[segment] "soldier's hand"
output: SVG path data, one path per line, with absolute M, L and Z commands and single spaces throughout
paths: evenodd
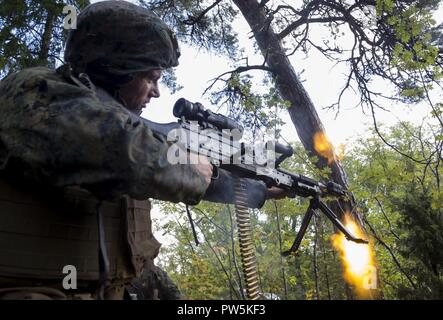
M 213 167 L 211 163 L 209 161 L 207 157 L 200 155 L 196 155 L 191 153 L 190 156 L 195 161 L 191 161 L 191 163 L 193 163 L 197 162 L 197 164 L 194 164 L 196 168 L 202 176 L 203 176 L 206 183 L 206 189 L 210 185 L 213 172 Z
M 276 200 L 285 198 L 286 197 L 294 197 L 293 192 L 285 190 L 281 188 L 273 186 L 267 189 L 267 197 L 266 195 L 267 200 L 272 199 L 276 199 Z

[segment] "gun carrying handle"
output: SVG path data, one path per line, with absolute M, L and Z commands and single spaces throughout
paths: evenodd
M 275 152 L 284 155 L 286 155 L 286 157 L 289 157 L 293 155 L 293 149 L 291 146 L 287 145 L 288 146 L 276 142 L 275 145 Z
M 277 159 L 275 162 L 275 167 L 277 167 L 286 159 L 292 156 L 293 154 L 293 148 L 290 146 L 286 146 L 277 142 L 274 143 L 275 152 L 279 154 L 281 154 Z

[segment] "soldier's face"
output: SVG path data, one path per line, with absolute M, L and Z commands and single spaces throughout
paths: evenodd
M 159 92 L 158 82 L 163 72 L 159 69 L 154 69 L 147 72 L 140 73 L 136 75 L 132 81 L 126 84 L 120 88 L 120 96 L 122 100 L 126 103 L 126 107 L 132 112 L 140 115 L 143 109 L 147 103 L 149 103 L 151 98 L 156 98 L 160 96 L 160 90 Z

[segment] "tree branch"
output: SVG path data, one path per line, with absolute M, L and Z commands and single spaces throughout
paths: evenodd
M 187 20 L 183 21 L 182 22 L 187 25 L 193 25 L 197 23 L 211 10 L 219 4 L 222 0 L 216 0 L 213 4 L 208 7 L 201 12 L 200 12 L 198 16 L 189 16 Z
M 378 242 L 388 251 L 392 258 L 394 262 L 397 266 L 399 270 L 407 279 L 411 285 L 414 289 L 418 289 L 417 288 L 415 284 L 408 274 L 404 271 L 392 250 L 377 234 L 375 230 L 366 218 L 365 216 L 363 219 L 366 224 L 367 224 L 371 231 L 371 232 Z
M 212 89 L 213 86 L 225 76 L 229 74 L 233 74 L 235 73 L 239 74 L 245 72 L 253 70 L 260 70 L 269 72 L 273 73 L 273 69 L 264 65 L 264 61 L 263 65 L 241 66 L 233 70 L 225 72 L 221 74 L 215 78 L 210 81 L 212 81 L 210 85 L 204 90 L 203 95 L 207 93 L 208 91 Z
M 287 36 L 292 32 L 302 25 L 306 24 L 315 23 L 324 23 L 342 21 L 346 22 L 346 19 L 343 17 L 321 17 L 313 18 L 309 19 L 305 17 L 303 17 L 298 20 L 292 23 L 278 34 L 277 35 L 279 38 L 281 40 Z
M 377 202 L 379 206 L 384 217 L 388 223 L 390 231 L 394 236 L 397 240 L 400 240 L 400 238 L 393 230 L 392 225 L 384 210 L 383 206 L 377 197 L 374 197 L 374 198 Z

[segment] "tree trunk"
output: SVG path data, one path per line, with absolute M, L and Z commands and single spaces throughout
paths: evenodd
M 320 250 L 322 251 L 323 261 L 325 272 L 324 270 L 325 276 L 325 283 L 327 291 L 328 299 L 329 300 L 331 300 L 331 291 L 329 279 L 328 264 L 326 252 L 324 242 L 324 236 L 323 221 L 319 219 L 320 240 Z
M 243 300 L 246 300 L 245 291 L 243 287 L 241 274 L 240 269 L 237 262 L 235 250 L 234 231 L 234 225 L 232 217 L 232 213 L 230 209 L 229 204 L 228 205 L 227 203 L 226 208 L 228 212 L 230 221 L 230 239 L 231 243 L 232 259 L 236 273 L 239 286 L 239 291 L 240 295 Z
M 283 261 L 283 257 L 280 253 L 280 265 L 284 290 L 284 294 L 285 300 L 288 300 L 288 291 L 284 265 Z M 278 209 L 276 201 L 274 201 L 273 200 L 276 214 L 278 232 L 279 248 L 280 252 L 283 252 L 282 243 L 281 229 L 280 222 L 280 218 Z
M 41 64 L 47 66 L 49 65 L 49 57 L 50 45 L 53 31 L 55 18 L 54 13 L 49 7 L 47 10 L 46 8 L 47 15 L 45 24 L 40 44 L 40 51 L 38 57 L 39 64 Z
M 288 110 L 299 137 L 306 150 L 310 156 L 317 156 L 319 160 L 315 165 L 320 169 L 330 166 L 331 170 L 331 174 L 330 178 L 339 184 L 347 188 L 348 186 L 346 175 L 339 161 L 335 158 L 329 165 L 328 160 L 316 151 L 314 145 L 314 135 L 317 133 L 326 133 L 312 101 L 297 76 L 282 46 L 279 38 L 273 30 L 264 9 L 257 0 L 232 0 L 239 9 L 251 28 L 257 43 L 265 59 L 268 66 L 272 70 L 276 80 L 276 86 L 282 98 L 290 102 L 291 106 Z M 350 210 L 355 207 L 355 201 L 352 196 L 350 201 L 340 203 L 332 206 L 331 209 L 342 219 L 344 210 L 340 210 L 340 206 L 354 215 L 363 228 L 363 224 L 357 213 Z
M 317 253 L 318 235 L 317 220 L 314 214 L 314 222 L 315 234 L 313 252 L 313 265 L 314 277 L 315 287 L 316 299 L 320 301 L 320 294 L 318 276 L 318 268 Z

